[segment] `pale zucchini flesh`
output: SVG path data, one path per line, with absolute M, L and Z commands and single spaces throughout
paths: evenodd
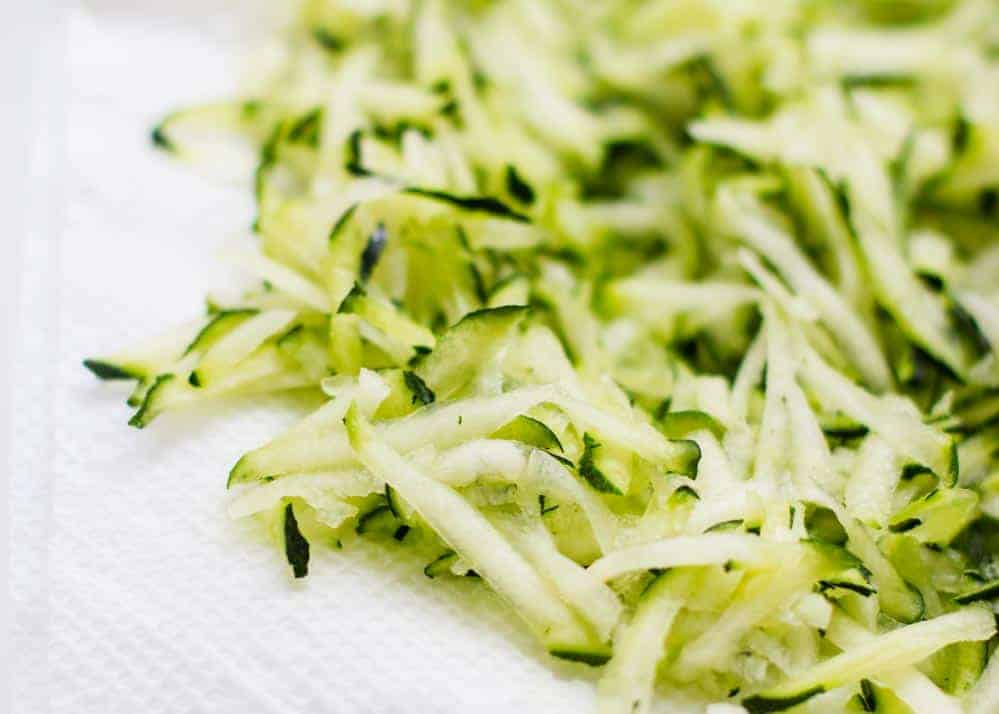
M 720 3 L 701 0 L 589 3 L 576 0 L 395 0 L 388 2 L 306 1 L 254 96 L 172 111 L 151 133 L 153 148 L 200 171 L 242 180 L 257 205 L 249 244 L 233 257 L 244 289 L 207 298 L 205 315 L 133 349 L 106 345 L 84 364 L 99 380 L 134 382 L 127 399 L 136 428 L 216 401 L 301 390 L 320 407 L 278 437 L 242 455 L 229 473 L 229 514 L 265 525 L 296 579 L 325 566 L 321 547 L 349 548 L 359 537 L 409 555 L 428 578 L 478 577 L 521 615 L 544 651 L 606 669 L 596 690 L 600 712 L 655 711 L 659 692 L 691 697 L 706 711 L 973 711 L 996 709 L 996 646 L 989 612 L 999 601 L 999 90 L 999 10 L 988 0 Z

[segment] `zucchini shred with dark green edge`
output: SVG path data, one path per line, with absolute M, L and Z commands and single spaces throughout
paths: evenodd
M 247 99 L 181 109 L 152 129 L 152 145 L 183 163 L 215 168 L 236 147 L 256 159 L 246 184 L 256 195 L 255 248 L 240 261 L 256 281 L 236 297 L 209 297 L 206 315 L 142 345 L 83 362 L 98 379 L 133 381 L 131 425 L 142 429 L 165 413 L 233 396 L 305 390 L 324 395 L 323 406 L 272 440 L 244 454 L 228 474 L 232 518 L 256 517 L 275 539 L 294 578 L 303 578 L 361 538 L 402 553 L 430 580 L 460 577 L 497 591 L 551 656 L 602 669 L 595 699 L 600 714 L 636 714 L 680 692 L 706 705 L 730 703 L 749 711 L 999 712 L 995 624 L 999 585 L 999 9 L 992 0 L 667 2 L 401 0 L 390 4 L 305 0 L 276 71 L 260 72 Z

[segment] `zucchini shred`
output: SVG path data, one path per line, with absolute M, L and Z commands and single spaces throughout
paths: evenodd
M 316 552 L 365 538 L 408 553 L 427 578 L 477 578 L 511 606 L 550 656 L 601 669 L 594 707 L 602 714 L 643 714 L 679 691 L 713 711 L 995 713 L 999 707 L 999 239 L 999 7 L 994 0 L 751 0 L 729 4 L 715 0 L 482 0 L 304 0 L 275 57 L 241 99 L 173 111 L 151 133 L 154 148 L 199 169 L 240 176 L 256 196 L 255 245 L 236 261 L 254 280 L 240 295 L 208 298 L 206 315 L 139 346 L 83 361 L 100 380 L 133 381 L 131 426 L 227 397 L 307 389 L 326 399 L 319 409 L 238 460 L 228 475 L 230 517 L 259 519 L 299 579 L 323 565 Z

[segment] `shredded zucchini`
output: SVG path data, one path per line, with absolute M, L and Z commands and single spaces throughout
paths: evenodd
M 240 395 L 308 389 L 327 401 L 287 432 L 243 455 L 229 472 L 230 516 L 259 518 L 285 554 L 292 577 L 307 577 L 315 548 L 359 538 L 393 541 L 430 578 L 479 576 L 519 614 L 549 654 L 604 668 L 596 693 L 599 712 L 634 714 L 654 709 L 657 688 L 681 688 L 711 711 L 995 712 L 999 705 L 994 615 L 999 599 L 999 10 L 994 0 L 744 0 L 621 1 L 545 0 L 304 0 L 278 71 L 259 72 L 242 99 L 174 111 L 151 131 L 155 148 L 209 173 L 242 177 L 256 200 L 256 248 L 234 257 L 249 282 L 235 298 L 209 298 L 207 314 L 147 343 L 83 361 L 96 378 L 136 383 L 128 397 L 136 428 L 184 407 Z

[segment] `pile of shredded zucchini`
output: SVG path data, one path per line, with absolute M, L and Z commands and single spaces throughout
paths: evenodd
M 597 696 L 602 714 L 646 712 L 658 683 L 749 711 L 992 713 L 999 711 L 999 656 L 993 657 L 999 576 L 999 6 L 994 0 L 606 0 L 316 0 L 307 3 L 255 97 L 172 113 L 152 134 L 162 151 L 206 167 L 247 167 L 257 198 L 256 246 L 239 259 L 257 282 L 237 300 L 210 299 L 206 316 L 145 346 L 85 363 L 100 378 L 134 380 L 132 425 L 143 428 L 160 413 L 231 395 L 305 389 L 324 391 L 328 402 L 285 433 L 243 456 L 228 475 L 233 517 L 259 516 L 273 529 L 297 578 L 307 574 L 311 545 L 368 537 L 422 556 L 428 578 L 476 576 L 507 600 L 551 655 L 603 667 Z

